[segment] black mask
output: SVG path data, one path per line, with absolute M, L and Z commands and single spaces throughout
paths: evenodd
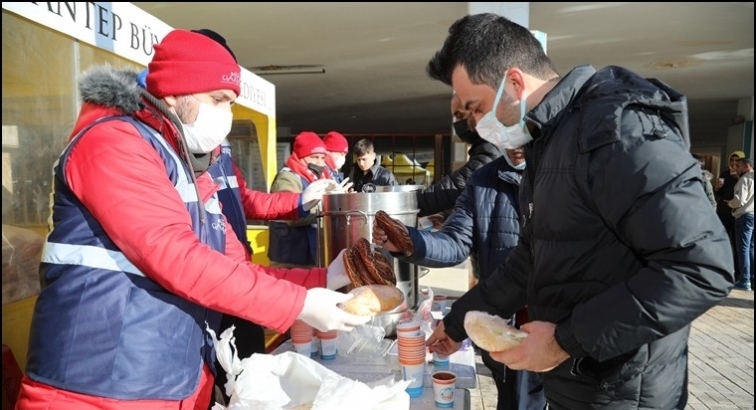
M 308 164 L 308 169 L 311 171 L 319 178 L 323 175 L 324 167 L 311 163 Z
M 453 127 L 456 134 L 462 141 L 467 143 L 472 144 L 480 140 L 480 137 L 476 131 L 469 128 L 467 120 L 460 120 L 453 123 Z

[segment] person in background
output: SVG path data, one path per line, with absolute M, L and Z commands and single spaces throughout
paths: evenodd
M 709 171 L 704 168 L 705 166 L 704 158 L 697 154 L 693 153 L 692 155 L 699 163 L 701 167 L 702 173 L 702 181 L 704 189 L 708 199 L 715 211 L 717 207 L 717 203 L 714 192 L 713 185 L 711 181 L 713 178 L 713 174 Z
M 735 230 L 735 245 L 741 277 L 734 287 L 752 292 L 752 283 L 754 267 L 754 192 L 755 194 L 753 160 L 749 158 L 742 158 L 737 160 L 737 170 L 740 177 L 734 188 L 733 198 L 726 204 L 733 209 L 732 213 L 735 220 L 734 226 Z
M 349 282 L 341 265 L 332 269 L 288 270 L 263 267 L 250 263 L 239 240 L 227 231 L 213 180 L 207 172 L 232 124 L 231 105 L 240 93 L 240 69 L 232 55 L 217 42 L 201 34 L 179 29 L 169 32 L 155 48 L 144 89 L 137 84 L 138 72 L 97 66 L 85 73 L 78 84 L 83 103 L 69 142 L 53 170 L 52 224 L 43 252 L 39 273 L 44 284 L 35 305 L 30 333 L 28 362 L 17 405 L 20 410 L 55 409 L 208 409 L 213 383 L 214 346 L 207 329 L 218 332 L 221 313 L 232 314 L 282 332 L 298 318 L 318 328 L 348 330 L 366 322 L 362 317 L 347 314 L 336 305 L 345 301 L 345 295 L 334 291 Z
M 452 86 L 462 103 L 474 113 L 479 135 L 503 150 L 524 147 L 527 166 L 521 183 L 519 201 L 522 218 L 519 243 L 487 281 L 482 281 L 458 299 L 427 341 L 430 350 L 450 355 L 467 336 L 463 324 L 466 312 L 483 311 L 506 318 L 526 305 L 531 322 L 521 327 L 529 335 L 511 350 L 491 353 L 492 358 L 515 370 L 528 370 L 541 373 L 550 410 L 601 409 L 684 409 L 687 402 L 688 337 L 692 321 L 725 298 L 733 287 L 733 265 L 726 233 L 711 209 L 701 185 L 701 168 L 688 151 L 686 98 L 659 81 L 645 79 L 621 67 L 612 66 L 598 70 L 588 65 L 575 67 L 562 78 L 531 31 L 499 15 L 484 13 L 465 16 L 453 23 L 444 44 L 427 65 L 430 76 Z
M 730 250 L 733 256 L 737 261 L 737 254 L 735 244 L 735 233 L 734 228 L 735 220 L 732 213 L 732 209 L 728 206 L 727 202 L 733 199 L 734 192 L 734 188 L 739 178 L 737 168 L 737 160 L 745 157 L 744 151 L 735 151 L 728 156 L 728 167 L 723 170 L 714 184 L 715 194 L 717 201 L 717 214 L 721 222 L 725 228 L 732 245 Z M 740 279 L 741 273 L 738 264 L 735 265 L 735 277 L 738 282 Z
M 287 158 L 285 165 L 275 177 L 271 187 L 271 192 L 287 192 L 300 193 L 304 191 L 312 184 L 320 180 L 328 180 L 332 181 L 325 162 L 327 150 L 323 141 L 315 132 L 304 131 L 295 137 L 292 154 Z M 295 221 L 272 221 L 269 225 L 269 244 L 268 255 L 272 266 L 285 267 L 310 267 L 316 265 L 317 255 L 317 229 L 315 225 L 316 215 L 312 214 Z
M 455 266 L 470 257 L 474 276 L 477 280 L 485 280 L 492 275 L 500 263 L 518 243 L 520 231 L 518 200 L 521 176 L 526 164 L 523 149 L 505 150 L 503 155 L 473 172 L 443 226 L 436 232 L 423 231 L 408 226 L 405 233 L 414 245 L 414 253 L 407 257 L 397 254 L 393 255 L 411 264 L 436 268 Z M 542 410 L 545 405 L 542 381 L 537 373 L 507 369 L 503 364 L 492 359 L 489 352 L 481 351 L 482 362 L 491 370 L 498 393 L 497 410 Z M 372 238 L 375 243 L 392 252 L 399 251 L 389 240 L 384 231 L 374 223 Z M 518 321 L 517 326 L 524 324 Z
M 393 173 L 379 164 L 376 160 L 376 153 L 372 141 L 365 139 L 361 139 L 353 146 L 353 154 L 355 161 L 349 176 L 350 181 L 353 183 L 353 190 L 357 192 L 362 192 L 363 186 L 369 183 L 378 186 L 393 186 L 398 184 Z
M 451 112 L 454 119 L 453 126 L 455 134 L 464 142 L 470 145 L 468 152 L 469 159 L 450 175 L 443 176 L 440 181 L 422 190 L 417 191 L 417 200 L 420 217 L 450 211 L 454 206 L 455 202 L 464 189 L 468 179 L 473 172 L 488 163 L 501 156 L 501 152 L 492 144 L 482 139 L 475 130 L 475 120 L 469 111 L 464 109 L 457 95 L 452 95 L 451 102 Z
M 335 131 L 331 131 L 324 136 L 323 140 L 327 150 L 327 154 L 325 159 L 326 165 L 333 179 L 340 184 L 344 181 L 344 175 L 341 169 L 344 166 L 349 149 L 348 141 L 343 135 Z

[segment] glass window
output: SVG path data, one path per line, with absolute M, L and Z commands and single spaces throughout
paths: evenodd
M 2 198 L 3 304 L 34 296 L 39 292 L 39 275 L 38 270 L 42 247 L 48 228 L 52 174 L 52 167 L 65 146 L 77 116 L 79 105 L 76 81 L 78 73 L 94 64 L 108 63 L 117 67 L 139 67 L 108 52 L 78 42 L 68 37 L 3 11 L 2 16 L 2 131 L 2 179 L 3 191 Z

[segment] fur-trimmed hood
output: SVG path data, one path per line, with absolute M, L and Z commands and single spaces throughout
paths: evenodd
M 127 115 L 134 115 L 141 107 L 141 89 L 137 81 L 138 71 L 127 69 L 115 69 L 109 66 L 97 66 L 84 73 L 80 79 L 78 85 L 81 98 L 84 103 L 90 103 L 109 108 L 115 108 Z

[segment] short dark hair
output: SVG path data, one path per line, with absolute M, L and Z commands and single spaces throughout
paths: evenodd
M 497 90 L 506 70 L 512 67 L 517 67 L 526 73 L 542 80 L 549 80 L 558 75 L 557 71 L 553 63 L 546 55 L 540 43 L 528 29 L 517 24 L 504 17 L 490 13 L 463 16 L 450 26 L 448 35 L 442 47 L 431 59 L 425 69 L 429 76 L 450 86 L 453 70 L 461 65 L 466 69 L 472 82 L 476 84 L 486 84 Z
M 364 155 L 368 154 L 374 151 L 374 146 L 372 142 L 368 139 L 361 139 L 356 142 L 353 148 L 353 152 L 356 157 L 360 157 Z
M 753 166 L 753 161 L 751 158 L 745 157 L 746 158 L 741 158 L 737 160 L 743 164 L 747 165 L 752 168 L 754 165 Z

